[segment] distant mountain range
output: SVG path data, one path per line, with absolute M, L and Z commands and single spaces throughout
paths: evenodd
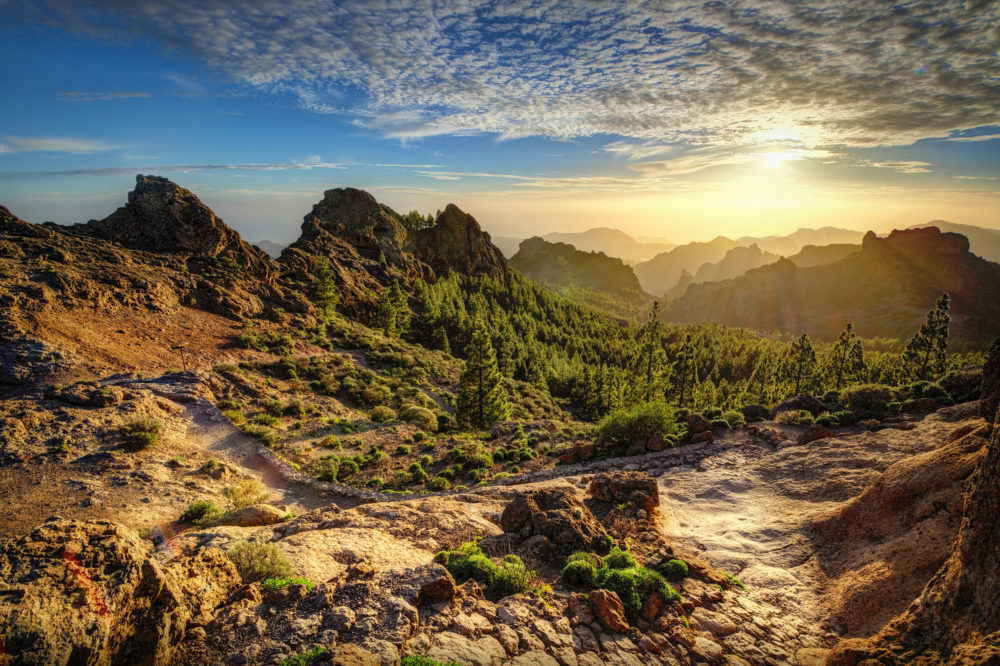
M 668 251 L 675 245 L 663 242 L 659 239 L 646 241 L 640 241 L 617 229 L 601 227 L 581 232 L 553 232 L 541 236 L 544 240 L 555 243 L 566 243 L 583 252 L 602 252 L 611 257 L 621 258 L 625 264 L 634 264 L 648 259 L 659 253 Z M 495 245 L 509 258 L 517 254 L 522 239 L 510 237 L 497 237 L 492 239 Z
M 989 261 L 1000 262 L 1000 230 L 995 230 L 969 225 L 952 223 L 941 220 L 937 220 L 919 225 L 915 225 L 909 228 L 921 228 L 933 226 L 938 228 L 942 231 L 957 233 L 962 235 L 969 239 L 971 252 Z
M 763 251 L 754 243 L 745 247 L 735 247 L 727 251 L 723 258 L 717 262 L 702 264 L 694 275 L 684 270 L 678 283 L 667 292 L 667 298 L 672 300 L 683 295 L 691 284 L 719 281 L 740 276 L 748 271 L 781 259 L 779 255 Z
M 278 259 L 280 256 L 282 251 L 287 245 L 278 243 L 268 240 L 263 240 L 252 243 L 262 250 L 273 259 Z
M 872 231 L 864 236 L 861 250 L 826 265 L 800 267 L 787 258 L 751 271 L 740 277 L 724 281 L 691 285 L 682 297 L 668 304 L 666 320 L 679 323 L 711 321 L 734 326 L 802 332 L 825 339 L 834 338 L 847 322 L 853 322 L 860 336 L 908 338 L 914 333 L 943 291 L 952 297 L 952 339 L 980 341 L 994 338 L 1000 329 L 1000 264 L 990 262 L 970 252 L 967 237 L 930 227 L 892 232 L 887 238 L 878 238 Z
M 621 259 L 610 257 L 600 252 L 586 252 L 576 249 L 571 244 L 548 242 L 539 236 L 522 241 L 518 251 L 508 262 L 511 268 L 563 295 L 620 314 L 635 314 L 635 308 L 648 304 L 652 299 L 648 294 L 644 293 L 631 267 L 624 264 Z

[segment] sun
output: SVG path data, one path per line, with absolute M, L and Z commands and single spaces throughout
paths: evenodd
M 782 163 L 788 157 L 782 153 L 768 153 L 764 155 L 766 165 L 770 168 L 776 168 L 782 164 Z

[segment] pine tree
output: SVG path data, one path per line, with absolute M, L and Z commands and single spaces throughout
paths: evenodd
M 450 345 L 446 329 L 442 326 L 438 326 L 434 331 L 432 341 L 432 347 L 440 350 L 448 354 L 451 352 Z
M 839 336 L 833 347 L 831 355 L 831 373 L 833 377 L 835 390 L 839 391 L 845 383 L 862 377 L 866 368 L 865 364 L 863 347 L 860 338 L 855 334 L 852 323 L 848 323 Z
M 692 336 L 688 334 L 673 364 L 672 375 L 674 392 L 677 396 L 677 407 L 684 407 L 685 399 L 690 396 L 694 388 L 695 366 L 694 351 L 692 341 Z
M 464 425 L 484 429 L 489 427 L 495 422 L 508 419 L 510 414 L 506 393 L 502 383 L 502 377 L 497 365 L 496 355 L 483 321 L 478 321 L 474 327 L 471 340 L 466 350 L 466 359 L 465 368 L 460 378 L 457 412 L 458 421 Z
M 788 361 L 789 378 L 794 382 L 794 395 L 799 395 L 802 390 L 810 385 L 816 369 L 816 355 L 808 335 L 804 333 L 791 345 Z
M 326 259 L 320 259 L 318 263 L 312 286 L 312 294 L 313 300 L 323 317 L 330 317 L 334 315 L 336 306 L 339 300 L 334 272 Z
M 380 293 L 376 306 L 376 311 L 371 322 L 371 327 L 379 329 L 387 336 L 392 337 L 396 336 L 398 332 L 396 326 L 397 320 L 393 300 L 389 289 L 385 289 Z
M 400 286 L 398 281 L 395 280 L 389 291 L 393 311 L 395 318 L 395 335 L 402 336 L 406 334 L 409 330 L 412 315 L 408 303 L 408 297 L 406 293 Z
M 665 357 L 662 344 L 661 333 L 662 322 L 659 317 L 659 303 L 654 301 L 647 323 L 643 326 L 642 337 L 642 345 L 638 362 L 638 369 L 642 383 L 642 395 L 645 402 L 650 402 L 657 393 L 657 388 L 660 383 Z
M 904 361 L 913 380 L 929 380 L 943 372 L 945 366 L 947 345 L 950 331 L 950 296 L 945 292 L 937 302 L 934 308 L 927 315 L 925 321 L 904 349 Z

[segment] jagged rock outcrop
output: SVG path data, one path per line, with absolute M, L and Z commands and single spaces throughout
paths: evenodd
M 651 298 L 643 292 L 632 268 L 626 265 L 619 259 L 608 256 L 602 252 L 583 252 L 565 243 L 553 243 L 536 236 L 521 242 L 519 250 L 510 260 L 510 266 L 528 277 L 569 296 L 575 296 L 586 302 L 591 291 L 597 299 L 609 295 L 632 305 L 645 305 Z
M 990 438 L 984 455 L 969 480 L 962 523 L 950 556 L 909 608 L 872 638 L 842 641 L 829 656 L 827 663 L 838 666 L 864 663 L 953 664 L 983 664 L 1000 662 L 1000 530 L 996 530 L 996 517 L 1000 512 L 1000 430 L 995 406 L 1000 400 L 1000 344 L 998 340 L 993 346 L 984 371 L 983 395 L 987 421 L 990 425 Z
M 234 565 L 220 550 L 206 549 L 191 557 L 180 556 L 163 565 L 153 559 L 145 546 L 133 532 L 109 521 L 83 522 L 52 517 L 25 537 L 0 539 L 0 577 L 3 601 L 0 605 L 0 642 L 18 664 L 168 664 L 189 623 L 206 624 L 240 581 Z
M 588 508 L 568 491 L 560 488 L 548 488 L 519 494 L 506 507 L 501 516 L 500 523 L 505 532 L 516 534 L 525 539 L 535 536 L 544 536 L 553 544 L 561 545 L 566 544 L 577 550 L 593 550 L 604 537 L 606 532 Z
M 438 276 L 452 270 L 468 275 L 483 274 L 507 284 L 509 280 L 506 261 L 501 251 L 492 244 L 489 234 L 483 231 L 476 219 L 453 204 L 448 204 L 445 209 L 437 218 L 433 226 L 410 233 L 406 245 L 420 260 L 429 265 Z
M 104 219 L 73 226 L 75 230 L 114 242 L 125 247 L 156 252 L 173 252 L 184 253 L 203 258 L 218 257 L 230 260 L 252 275 L 269 282 L 273 280 L 275 272 L 272 261 L 262 250 L 243 241 L 239 234 L 228 226 L 191 192 L 164 177 L 136 175 L 136 187 L 128 196 L 128 203 Z

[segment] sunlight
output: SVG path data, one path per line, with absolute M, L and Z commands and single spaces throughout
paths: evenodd
M 780 166 L 782 162 L 787 158 L 781 153 L 769 153 L 764 156 L 766 165 L 770 168 L 776 168 Z

